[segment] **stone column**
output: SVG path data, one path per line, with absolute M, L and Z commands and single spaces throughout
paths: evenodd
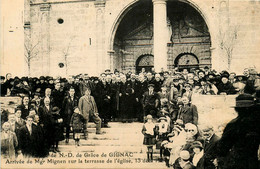
M 107 51 L 107 53 L 109 57 L 109 68 L 111 71 L 112 73 L 114 70 L 114 55 L 115 51 Z
M 167 10 L 166 1 L 168 0 L 153 0 L 153 14 L 154 20 L 153 18 L 154 32 L 154 67 L 156 72 L 159 72 L 161 69 L 162 68 L 165 70 L 167 70 L 167 44 L 168 40 L 167 21 Z
M 110 59 L 111 58 L 105 58 L 105 56 L 107 56 L 104 49 L 105 43 L 104 23 L 105 22 L 104 19 L 105 6 L 106 2 L 105 0 L 96 0 L 94 4 L 95 4 L 96 10 L 96 54 L 98 73 L 100 73 L 104 71 L 105 69 L 109 69 L 109 65 L 110 66 L 108 63 Z

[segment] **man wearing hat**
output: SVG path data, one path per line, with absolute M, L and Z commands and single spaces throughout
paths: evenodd
M 157 109 L 159 106 L 159 97 L 157 93 L 155 92 L 154 91 L 154 84 L 148 84 L 148 91 L 144 93 L 143 98 L 144 115 L 145 116 L 149 114 L 153 111 L 155 113 L 150 115 L 152 115 L 152 116 L 156 118 L 157 116 Z
M 238 114 L 238 117 L 229 122 L 224 130 L 222 137 L 217 144 L 217 154 L 218 160 L 223 158 L 223 162 L 219 161 L 218 165 L 224 169 L 256 169 L 259 167 L 258 160 L 258 151 L 260 140 L 260 129 L 259 125 L 260 121 L 259 116 L 259 108 L 255 103 L 253 95 L 246 94 L 240 94 L 236 99 L 236 103 L 235 110 Z

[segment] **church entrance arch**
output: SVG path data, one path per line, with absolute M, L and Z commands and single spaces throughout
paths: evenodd
M 176 58 L 174 62 L 176 68 L 177 66 L 179 69 L 180 70 L 186 69 L 190 70 L 192 68 L 199 68 L 199 60 L 197 56 L 195 54 L 191 53 L 183 53 L 179 54 Z
M 137 73 L 141 72 L 142 68 L 144 68 L 146 72 L 147 72 L 151 71 L 154 66 L 154 56 L 150 54 L 145 54 L 147 55 L 143 55 L 139 56 L 137 60 L 136 61 L 136 71 Z
M 206 18 L 200 7 L 197 4 L 190 2 L 190 0 L 185 1 L 181 0 L 167 0 L 167 31 L 168 35 L 167 50 L 167 68 L 170 69 L 177 65 L 180 69 L 205 66 L 211 67 L 211 38 Z M 116 69 L 125 72 L 130 69 L 133 73 L 135 68 L 136 72 L 138 72 L 143 68 L 149 71 L 153 68 L 154 64 L 158 65 L 157 61 L 152 65 L 140 66 L 138 61 L 143 53 L 154 55 L 154 46 L 153 11 L 154 6 L 153 1 L 132 1 L 120 12 L 113 25 L 109 37 L 109 55 L 111 63 L 111 69 Z M 191 53 L 189 57 L 195 55 L 197 61 L 196 64 L 187 63 L 183 64 L 182 58 L 176 58 L 179 54 L 183 56 L 183 53 Z M 189 59 L 188 58 L 188 62 L 194 61 Z M 177 64 L 179 59 L 181 64 Z

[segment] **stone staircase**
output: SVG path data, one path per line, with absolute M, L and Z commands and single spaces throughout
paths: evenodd
M 147 157 L 146 156 L 146 152 L 147 148 L 143 144 L 143 135 L 141 132 L 143 124 L 138 122 L 129 123 L 111 122 L 109 124 L 110 128 L 101 128 L 105 133 L 100 135 L 96 135 L 95 123 L 89 123 L 88 132 L 89 132 L 87 141 L 83 137 L 80 141 L 80 147 L 75 146 L 75 142 L 72 138 L 72 133 L 70 134 L 70 138 L 69 143 L 65 143 L 65 140 L 60 142 L 59 147 L 60 147 L 60 151 L 64 153 L 71 152 L 75 154 L 75 152 L 80 153 L 89 153 L 100 154 L 104 153 L 108 155 L 113 161 L 117 159 L 127 159 L 132 161 L 132 164 L 116 164 L 114 163 L 107 166 L 107 167 L 112 166 L 116 168 L 125 166 L 127 168 L 147 168 L 145 167 L 152 168 L 167 168 L 163 162 L 158 163 L 159 154 L 159 150 L 154 149 L 154 163 L 148 163 L 145 161 Z M 122 153 L 125 155 L 131 153 L 131 157 L 121 157 Z M 96 167 L 104 167 L 99 165 Z

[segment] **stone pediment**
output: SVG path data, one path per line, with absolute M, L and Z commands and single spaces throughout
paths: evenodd
M 151 39 L 153 35 L 153 27 L 151 23 L 145 23 L 141 25 L 132 31 L 123 38 L 128 40 L 131 39 L 144 39 L 148 38 Z

